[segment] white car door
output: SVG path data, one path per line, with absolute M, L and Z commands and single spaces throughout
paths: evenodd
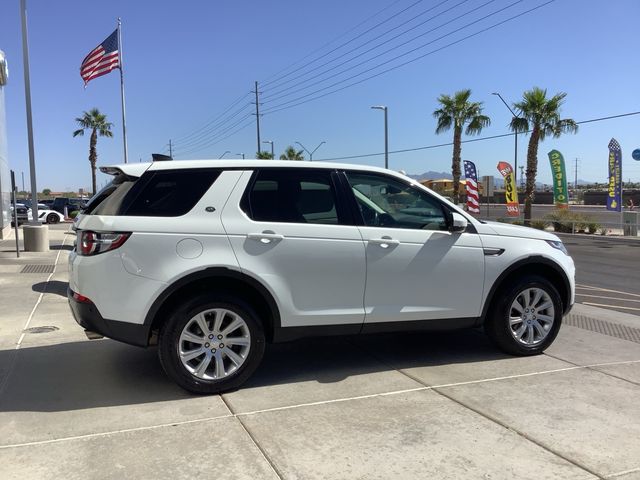
M 260 281 L 274 296 L 279 307 L 282 327 L 318 326 L 351 324 L 357 332 L 364 321 L 365 247 L 357 227 L 353 225 L 350 210 L 337 200 L 339 195 L 335 180 L 337 173 L 327 169 L 295 168 L 263 168 L 254 172 L 245 172 L 228 200 L 221 217 L 242 271 Z
M 483 291 L 484 269 L 484 254 L 479 236 L 475 233 L 453 233 L 449 231 L 443 205 L 439 200 L 409 183 L 386 174 L 355 172 L 345 172 L 364 225 L 359 228 L 366 244 L 367 276 L 365 299 L 365 329 L 372 323 L 445 319 L 472 320 L 480 315 Z

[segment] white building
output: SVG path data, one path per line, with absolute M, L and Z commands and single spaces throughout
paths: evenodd
M 7 82 L 8 70 L 4 52 L 0 49 L 0 239 L 5 238 L 11 228 L 10 211 L 11 182 L 8 158 L 7 143 L 6 118 L 5 111 L 4 88 Z

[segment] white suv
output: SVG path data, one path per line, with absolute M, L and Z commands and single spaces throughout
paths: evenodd
M 91 200 L 77 225 L 77 244 L 69 259 L 69 299 L 74 316 L 90 337 L 105 336 L 138 346 L 159 345 L 159 358 L 167 374 L 186 390 L 201 393 L 221 392 L 240 386 L 260 364 L 266 344 L 310 336 L 425 329 L 440 330 L 482 326 L 501 350 L 518 355 L 539 354 L 551 344 L 574 301 L 574 264 L 558 237 L 544 231 L 478 220 L 408 177 L 391 171 L 364 166 L 304 162 L 247 160 L 243 161 L 177 161 L 102 167 L 102 172 L 115 176 L 112 182 Z

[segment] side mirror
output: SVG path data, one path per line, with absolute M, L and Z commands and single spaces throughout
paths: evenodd
M 468 225 L 468 220 L 458 213 L 452 212 L 451 217 L 452 221 L 450 225 L 450 231 L 454 233 L 459 233 L 465 231 Z

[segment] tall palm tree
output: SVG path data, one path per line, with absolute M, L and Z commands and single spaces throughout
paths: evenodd
M 297 150 L 292 146 L 288 146 L 280 157 L 280 160 L 304 160 L 303 151 L 304 150 Z
M 93 194 L 97 192 L 96 183 L 96 174 L 97 150 L 96 148 L 98 136 L 110 137 L 114 136 L 111 130 L 112 123 L 108 122 L 105 115 L 101 113 L 96 107 L 87 112 L 85 111 L 81 117 L 74 119 L 80 128 L 73 132 L 73 137 L 84 135 L 85 130 L 90 130 L 91 132 L 89 147 L 89 160 L 91 168 Z
M 482 102 L 470 102 L 471 89 L 467 89 L 456 92 L 453 96 L 442 94 L 437 98 L 440 104 L 440 108 L 434 111 L 433 115 L 437 120 L 436 134 L 440 134 L 448 130 L 453 127 L 454 134 L 453 143 L 452 168 L 453 184 L 453 197 L 455 202 L 458 202 L 459 188 L 459 184 L 461 172 L 461 135 L 466 125 L 465 134 L 470 135 L 476 135 L 480 133 L 483 128 L 490 125 L 490 118 L 482 113 L 483 109 Z
M 576 133 L 578 129 L 577 123 L 572 119 L 560 119 L 560 109 L 567 94 L 563 92 L 557 94 L 547 99 L 547 90 L 536 87 L 532 89 L 524 92 L 522 101 L 513 104 L 514 108 L 519 111 L 518 117 L 513 118 L 510 125 L 511 130 L 519 133 L 531 131 L 528 147 L 527 156 L 525 202 L 525 209 L 524 216 L 526 224 L 530 223 L 533 198 L 534 199 L 537 170 L 537 155 L 539 142 L 544 140 L 548 135 L 558 138 L 563 133 Z

